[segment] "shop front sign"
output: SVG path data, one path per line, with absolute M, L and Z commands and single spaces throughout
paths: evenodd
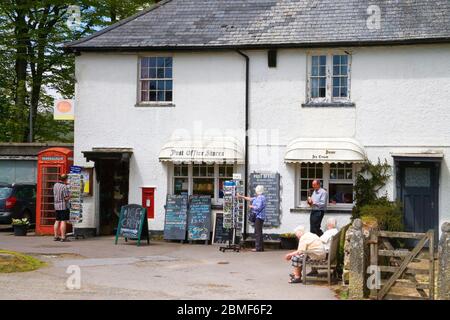
M 171 152 L 171 157 L 178 157 L 199 158 L 203 158 L 201 157 L 210 158 L 222 158 L 226 155 L 224 151 L 218 151 L 207 149 L 190 149 L 186 150 L 178 149 L 172 149 Z

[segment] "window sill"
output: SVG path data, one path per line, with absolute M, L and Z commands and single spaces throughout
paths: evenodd
M 329 214 L 350 214 L 352 211 L 352 207 L 335 206 L 329 205 L 324 213 Z M 309 207 L 294 207 L 296 208 L 291 208 L 290 211 L 292 213 L 310 213 L 312 209 Z
M 330 108 L 328 107 L 335 108 L 353 108 L 355 107 L 355 103 L 351 102 L 313 102 L 309 101 L 311 102 L 303 103 L 301 106 L 305 108 Z
M 175 104 L 171 103 L 137 103 L 135 106 L 135 107 L 146 108 L 163 107 L 175 107 Z

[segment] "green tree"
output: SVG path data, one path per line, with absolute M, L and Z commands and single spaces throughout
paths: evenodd
M 67 24 L 69 6 L 65 0 L 1 0 L 0 5 L 0 70 L 2 77 L 0 81 L 0 141 L 20 142 L 29 140 L 34 141 L 71 141 L 73 137 L 73 121 L 54 121 L 52 115 L 53 101 L 52 92 L 57 92 L 64 98 L 72 98 L 74 94 L 74 55 L 64 53 L 63 44 L 88 35 L 110 24 L 135 13 L 154 2 L 141 0 L 74 0 L 71 5 L 79 5 L 82 23 L 79 28 L 71 29 Z M 32 116 L 30 122 L 30 110 Z

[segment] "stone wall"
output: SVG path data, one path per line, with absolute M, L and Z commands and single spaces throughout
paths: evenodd
M 450 300 L 450 223 L 447 222 L 442 225 L 442 234 L 439 243 L 439 260 L 438 289 L 437 287 L 438 295 L 438 299 L 443 300 Z
M 378 230 L 378 225 L 374 222 L 365 222 L 360 219 L 354 219 L 352 226 L 346 231 L 344 250 L 344 265 L 342 279 L 345 286 L 348 282 L 349 297 L 351 299 L 362 299 L 368 297 L 369 293 L 366 283 L 368 276 L 366 270 L 370 263 L 369 259 L 370 255 L 370 248 L 368 242 L 371 234 L 374 230 Z

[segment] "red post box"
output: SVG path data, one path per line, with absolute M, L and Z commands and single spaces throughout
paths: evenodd
M 147 218 L 150 219 L 154 219 L 154 203 L 155 187 L 142 187 L 142 206 L 146 208 L 147 210 Z

